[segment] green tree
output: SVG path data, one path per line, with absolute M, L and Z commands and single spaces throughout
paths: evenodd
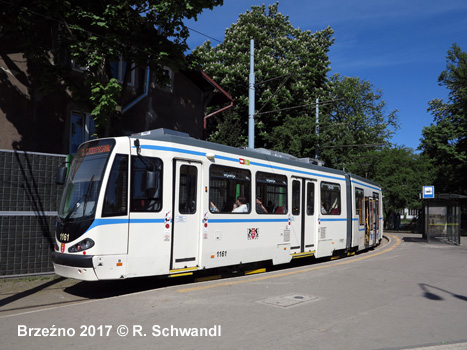
M 209 40 L 193 51 L 193 63 L 198 64 L 235 99 L 235 106 L 232 114 L 213 117 L 208 126 L 211 140 L 220 143 L 227 143 L 234 146 L 243 146 L 247 145 L 248 99 L 248 82 L 250 67 L 250 38 L 255 40 L 256 109 L 255 124 L 256 135 L 255 146 L 270 148 L 300 156 L 308 156 L 312 146 L 313 139 L 303 125 L 314 125 L 314 106 L 305 107 L 300 109 L 283 109 L 301 105 L 314 104 L 316 97 L 326 101 L 330 96 L 326 73 L 330 70 L 327 53 L 333 41 L 333 30 L 329 28 L 313 33 L 294 28 L 287 17 L 278 12 L 278 3 L 268 6 L 252 6 L 251 10 L 239 15 L 238 21 L 225 31 L 225 41 L 213 48 Z M 233 141 L 229 131 L 235 125 L 241 128 L 234 134 L 238 137 Z M 293 138 L 294 142 L 283 142 L 286 137 Z M 281 131 L 287 126 L 287 137 Z M 224 138 L 229 134 L 229 140 Z
M 456 43 L 448 51 L 446 69 L 440 75 L 438 79 L 439 85 L 444 86 L 449 90 L 449 97 L 448 102 L 438 99 L 430 100 L 428 109 L 434 117 L 434 124 L 424 128 L 420 146 L 423 153 L 432 159 L 437 169 L 437 174 L 434 184 L 439 192 L 447 192 L 461 194 L 467 194 L 467 184 L 464 177 L 467 172 L 467 53 L 462 51 Z
M 189 34 L 187 27 L 183 23 L 184 19 L 195 18 L 203 9 L 221 5 L 224 0 L 99 0 L 66 1 L 62 0 L 15 0 L 1 0 L 2 8 L 0 12 L 1 34 L 7 39 L 16 42 L 30 64 L 36 67 L 41 89 L 43 94 L 59 88 L 72 92 L 74 100 L 81 99 L 85 103 L 90 102 L 99 134 L 109 133 L 108 123 L 118 115 L 123 99 L 123 94 L 130 78 L 131 71 L 135 66 L 144 67 L 149 66 L 160 83 L 164 83 L 166 78 L 164 67 L 169 67 L 175 70 L 184 63 L 184 53 L 187 48 L 186 40 Z M 113 78 L 111 63 L 120 59 L 127 64 L 122 85 Z M 71 73 L 70 59 L 77 65 L 85 68 L 81 83 L 76 81 Z
M 327 165 L 338 168 L 351 168 L 353 163 L 368 151 L 380 148 L 384 145 L 388 145 L 394 131 L 398 129 L 397 110 L 387 113 L 385 109 L 385 102 L 382 98 L 383 94 L 381 90 L 376 88 L 368 81 L 353 77 L 344 77 L 334 73 L 330 80 L 333 95 L 335 96 L 336 102 L 329 106 L 331 112 L 327 115 L 320 116 L 320 152 Z
M 381 185 L 383 189 L 383 194 L 385 217 L 390 219 L 395 214 L 405 208 L 416 209 L 421 209 L 422 204 L 420 198 L 420 193 L 424 185 L 429 184 L 433 181 L 434 174 L 434 170 L 430 160 L 426 155 L 416 154 L 413 150 L 402 147 L 385 147 L 380 150 L 368 152 L 363 160 L 366 163 L 359 168 L 354 168 L 354 173 L 365 176 Z

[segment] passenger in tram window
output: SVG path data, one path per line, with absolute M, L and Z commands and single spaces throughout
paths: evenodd
M 275 209 L 274 213 L 277 214 L 284 214 L 286 212 L 284 206 L 279 206 Z
M 235 201 L 234 197 L 229 197 L 226 201 L 222 209 L 222 212 L 226 213 L 229 212 L 230 214 L 235 207 Z
M 325 209 L 330 207 L 329 203 L 328 203 L 323 200 L 321 204 L 321 214 L 328 214 L 328 209 Z
M 268 213 L 268 211 L 264 206 L 262 202 L 262 198 L 259 196 L 257 196 L 256 199 L 256 211 L 259 215 L 260 214 Z
M 219 211 L 219 210 L 213 202 L 211 200 L 210 205 L 210 211 L 213 213 L 218 213 Z
M 274 213 L 275 206 L 274 205 L 271 200 L 269 200 L 267 205 L 266 208 L 269 214 L 270 213 Z
M 144 199 L 134 199 L 133 198 L 132 203 L 131 211 L 144 211 L 146 207 L 145 203 L 146 204 Z
M 236 203 L 234 204 L 234 208 L 232 211 L 232 212 L 239 213 L 248 213 L 249 211 L 249 210 L 246 198 L 245 196 L 239 196 L 237 199 Z

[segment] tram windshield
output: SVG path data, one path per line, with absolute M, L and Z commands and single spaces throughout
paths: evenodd
M 105 168 L 115 143 L 113 139 L 105 139 L 103 140 L 95 140 L 81 145 L 72 161 L 58 212 L 59 221 L 65 225 L 69 220 L 94 217 L 95 213 L 98 195 L 100 190 Z

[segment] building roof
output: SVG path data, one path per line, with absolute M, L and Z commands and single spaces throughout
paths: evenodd
M 187 76 L 195 84 L 207 95 L 211 95 L 206 106 L 219 106 L 233 101 L 233 98 L 224 90 L 210 77 L 204 72 L 200 70 L 187 70 L 182 73 Z

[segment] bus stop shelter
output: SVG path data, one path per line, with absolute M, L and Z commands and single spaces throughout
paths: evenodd
M 424 207 L 425 221 L 425 235 L 428 243 L 436 238 L 448 241 L 449 243 L 460 244 L 461 222 L 461 202 L 466 200 L 467 196 L 452 194 L 445 194 L 441 193 L 436 195 L 431 199 L 424 199 L 423 203 Z

